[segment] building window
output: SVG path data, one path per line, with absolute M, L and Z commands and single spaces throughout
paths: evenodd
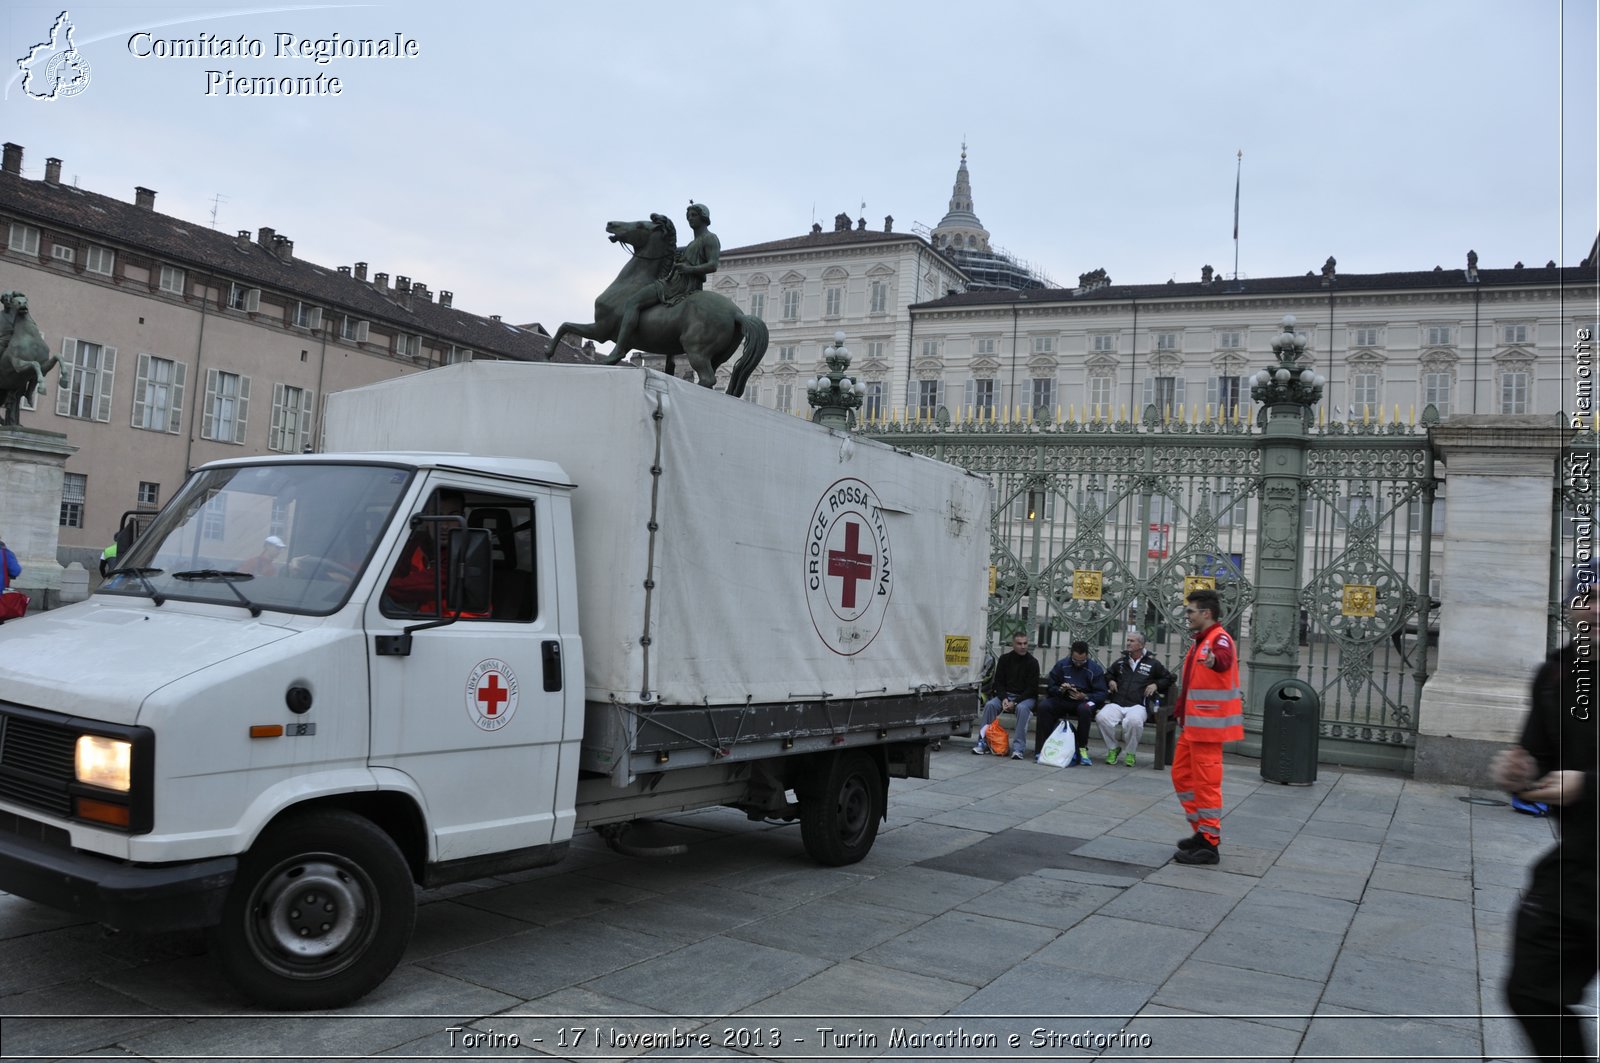
M 395 343 L 396 356 L 414 359 L 421 357 L 421 337 L 415 334 L 403 334 L 396 334 Z
M 270 450 L 287 453 L 306 451 L 310 444 L 311 414 L 311 395 L 304 389 L 275 383 L 272 415 L 268 445 Z
M 1223 331 L 1218 333 L 1216 346 L 1220 349 L 1239 349 L 1243 347 L 1241 331 Z
M 159 282 L 160 290 L 179 295 L 185 295 L 186 272 L 179 268 L 163 264 L 160 269 Z
M 67 338 L 64 342 L 63 368 L 70 370 L 67 380 L 58 379 L 56 414 L 63 416 L 106 422 L 110 420 L 110 409 L 116 357 L 116 349 L 84 341 Z
M 1055 378 L 1033 378 L 1030 382 L 1030 410 L 1037 411 L 1053 411 L 1055 404 Z
M 775 409 L 784 412 L 790 412 L 792 409 L 793 383 L 779 383 L 776 387 Z
M 51 248 L 51 259 L 67 263 L 71 263 L 75 261 L 75 248 L 71 246 L 60 244 L 53 244 Z
M 40 240 L 40 231 L 35 227 L 19 223 L 11 223 L 8 245 L 11 251 L 26 254 L 35 255 L 39 254 Z
M 86 251 L 85 267 L 87 271 L 108 276 L 113 273 L 115 262 L 115 253 L 109 249 L 96 245 L 90 245 Z
M 1505 414 L 1524 414 L 1530 412 L 1529 397 L 1530 373 L 1524 369 L 1502 371 L 1500 375 L 1500 413 Z
M 1144 395 L 1146 406 L 1154 405 L 1159 416 L 1170 416 L 1185 400 L 1184 378 L 1169 376 L 1156 376 L 1145 378 Z
M 864 399 L 862 410 L 864 419 L 874 421 L 881 420 L 884 415 L 884 384 L 880 382 L 869 382 L 866 386 L 867 390 Z
M 1359 370 L 1351 372 L 1349 382 L 1350 414 L 1352 418 L 1372 415 L 1370 411 L 1376 411 L 1380 400 L 1380 376 L 1378 372 L 1370 370 Z
M 86 474 L 64 473 L 59 521 L 59 526 L 71 528 L 82 528 L 84 524 L 84 509 L 86 497 Z
M 924 340 L 921 347 L 921 353 L 923 358 L 938 358 L 940 355 L 940 341 L 936 340 Z
M 872 281 L 870 289 L 870 307 L 869 312 L 873 314 L 882 314 L 886 312 L 887 306 L 888 285 L 882 281 Z
M 917 408 L 919 416 L 925 418 L 930 418 L 934 416 L 942 402 L 942 381 L 935 379 L 924 379 L 917 382 Z
M 1424 406 L 1430 404 L 1434 406 L 1441 417 L 1447 416 L 1449 412 L 1453 373 L 1447 370 L 1435 370 L 1422 373 L 1423 395 Z
M 180 431 L 187 368 L 185 364 L 148 354 L 139 354 L 135 379 L 131 425 L 136 428 L 175 434 Z
M 342 318 L 341 331 L 341 338 L 346 341 L 362 343 L 367 341 L 369 332 L 369 321 L 346 315 Z
M 1031 341 L 1031 349 L 1033 354 L 1048 354 L 1053 353 L 1055 349 L 1053 336 L 1034 336 Z
M 234 282 L 230 287 L 228 302 L 228 308 L 252 313 L 259 312 L 260 296 L 260 288 L 251 288 Z
M 452 345 L 445 353 L 442 364 L 449 365 L 462 364 L 473 360 L 473 350 Z
M 1092 336 L 1092 351 L 1100 353 L 1110 353 L 1114 352 L 1116 348 L 1114 336 L 1107 334 L 1100 334 Z
M 975 354 L 982 356 L 995 356 L 997 348 L 997 342 L 995 338 L 991 337 L 977 339 L 975 345 Z
M 158 483 L 145 481 L 141 481 L 138 486 L 137 499 L 137 505 L 142 508 L 155 508 L 159 507 L 160 488 Z
M 1432 535 L 1443 535 L 1445 528 L 1445 508 L 1446 500 L 1441 496 L 1435 498 L 1431 511 L 1430 530 Z M 1412 535 L 1420 534 L 1422 507 L 1420 500 L 1413 500 L 1408 507 L 1408 532 Z M 1439 597 L 1435 591 L 1433 597 Z
M 1367 326 L 1352 328 L 1352 346 L 1361 347 L 1377 347 L 1379 343 L 1379 328 Z
M 977 378 L 968 381 L 966 405 L 972 410 L 973 415 L 993 420 L 995 409 L 995 381 L 991 378 Z
M 794 362 L 796 359 L 796 345 L 780 345 L 778 352 L 779 362 Z
M 249 377 L 208 368 L 207 373 L 207 391 L 201 433 L 202 438 L 242 445 L 246 436 L 250 383 Z
M 1242 379 L 1237 376 L 1220 376 L 1211 379 L 1208 390 L 1208 402 L 1222 417 L 1232 417 L 1239 408 L 1242 389 Z
M 1155 349 L 1159 351 L 1175 352 L 1179 350 L 1179 334 L 1174 332 L 1162 332 L 1155 335 L 1156 345 Z
M 746 388 L 743 395 L 744 400 L 754 404 L 759 404 L 761 390 L 760 387 L 754 384 L 750 384 Z
M 1088 380 L 1088 396 L 1091 416 L 1097 416 L 1103 419 L 1110 419 L 1113 413 L 1113 397 L 1114 379 L 1108 375 L 1094 375 Z
M 837 286 L 831 286 L 825 289 L 825 317 L 834 318 L 840 316 L 842 309 L 843 288 Z
M 321 327 L 322 309 L 301 301 L 297 303 L 293 323 L 295 327 L 317 330 Z
M 1529 327 L 1525 324 L 1503 325 L 1502 334 L 1503 343 L 1509 345 L 1520 345 L 1529 343 Z
M 752 292 L 750 299 L 750 308 L 749 315 L 755 319 L 764 320 L 766 300 L 766 292 Z
M 1426 327 L 1426 342 L 1428 346 L 1448 346 L 1452 344 L 1453 331 L 1452 327 L 1443 325 L 1435 325 Z
M 881 340 L 872 340 L 866 342 L 866 358 L 871 359 L 883 360 L 884 355 L 885 343 Z
M 783 291 L 783 320 L 788 321 L 798 320 L 800 316 L 800 308 L 801 294 L 800 290 L 791 288 Z

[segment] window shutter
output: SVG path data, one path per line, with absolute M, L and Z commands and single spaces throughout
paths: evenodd
M 1143 385 L 1143 407 L 1147 408 L 1155 403 L 1156 387 L 1154 377 L 1147 376 L 1144 380 Z
M 356 338 L 357 342 L 363 343 L 368 341 L 369 321 L 362 320 L 357 323 Z
M 274 383 L 268 446 L 270 450 L 287 450 L 287 441 L 284 433 L 285 407 L 285 386 L 280 383 Z
M 261 290 L 258 288 L 247 289 L 245 296 L 245 311 L 254 313 L 259 311 Z
M 215 439 L 216 435 L 215 417 L 218 403 L 219 387 L 219 372 L 215 369 L 206 369 L 206 393 L 203 413 L 201 433 L 202 438 Z
M 1174 378 L 1174 406 L 1185 405 L 1185 378 L 1180 375 Z
M 93 418 L 100 422 L 109 422 L 110 417 L 117 349 L 110 347 L 102 347 L 101 371 L 98 377 Z
M 148 384 L 150 364 L 150 354 L 140 353 L 137 357 L 131 420 L 132 427 L 145 428 L 146 403 L 145 397 Z
M 968 379 L 965 384 L 964 389 L 964 394 L 963 409 L 969 409 L 974 408 L 976 404 L 976 381 L 973 379 Z
M 246 438 L 250 383 L 250 378 L 242 375 L 239 378 L 236 422 L 233 443 L 243 444 Z
M 312 424 L 313 420 L 312 411 L 315 407 L 314 400 L 314 392 L 308 389 L 302 392 L 302 400 L 299 418 L 299 435 L 298 444 L 296 448 L 297 452 L 304 452 L 310 447 Z
M 1207 381 L 1207 404 L 1213 408 L 1218 408 L 1221 404 L 1221 399 L 1220 378 L 1216 377 L 1209 377 Z
M 308 320 L 308 328 L 312 330 L 320 330 L 322 323 L 322 310 L 319 306 L 311 309 Z
M 61 364 L 57 382 L 56 413 L 61 416 L 70 416 L 73 387 L 75 380 L 77 342 L 75 338 L 64 337 L 62 343 Z
M 166 431 L 172 434 L 180 433 L 187 367 L 185 363 L 173 361 L 172 383 L 168 402 L 169 420 Z

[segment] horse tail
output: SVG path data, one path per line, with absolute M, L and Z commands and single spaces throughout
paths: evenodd
M 744 334 L 744 352 L 732 369 L 725 393 L 736 398 L 742 396 L 749 377 L 759 365 L 767 350 L 769 337 L 767 326 L 761 318 L 741 314 L 740 324 Z

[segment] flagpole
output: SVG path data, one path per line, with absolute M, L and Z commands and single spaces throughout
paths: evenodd
M 1240 179 L 1242 175 L 1242 148 L 1237 151 L 1236 176 L 1236 189 L 1234 211 L 1234 219 L 1233 238 L 1235 245 L 1235 267 L 1233 275 L 1236 281 L 1239 277 L 1239 223 L 1240 201 Z

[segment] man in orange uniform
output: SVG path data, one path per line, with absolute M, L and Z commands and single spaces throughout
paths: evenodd
M 1200 589 L 1186 595 L 1186 616 L 1195 641 L 1184 661 L 1181 674 L 1182 691 L 1174 711 L 1183 724 L 1171 768 L 1173 786 L 1196 833 L 1177 843 L 1176 861 L 1187 864 L 1212 865 L 1219 863 L 1220 819 L 1222 812 L 1222 743 L 1243 739 L 1243 708 L 1236 643 L 1221 624 L 1221 603 L 1215 590 Z

